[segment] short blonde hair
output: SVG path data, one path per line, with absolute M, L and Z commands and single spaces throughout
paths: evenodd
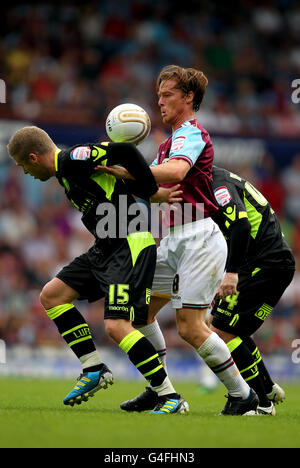
M 16 132 L 11 138 L 7 146 L 8 152 L 10 156 L 14 159 L 16 158 L 20 161 L 25 161 L 30 153 L 35 153 L 38 155 L 42 155 L 46 154 L 54 149 L 55 145 L 53 141 L 50 137 L 45 131 L 38 127 L 34 126 L 26 126 Z
M 167 80 L 174 80 L 178 82 L 176 88 L 181 90 L 183 94 L 187 94 L 191 91 L 194 93 L 193 106 L 194 111 L 198 111 L 202 102 L 206 89 L 208 83 L 208 79 L 202 71 L 192 68 L 183 68 L 177 65 L 168 65 L 162 69 L 157 79 L 156 85 L 156 89 L 158 93 L 161 82 Z

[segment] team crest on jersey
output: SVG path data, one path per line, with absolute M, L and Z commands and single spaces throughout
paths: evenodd
M 175 152 L 183 148 L 183 145 L 184 147 L 186 137 L 184 136 L 179 136 L 172 142 L 171 151 L 173 151 Z
M 83 146 L 82 147 L 78 147 L 73 150 L 72 151 L 70 154 L 70 158 L 74 160 L 86 160 L 90 158 L 91 150 L 89 147 Z
M 214 192 L 215 197 L 218 204 L 219 205 L 223 207 L 227 204 L 228 204 L 231 199 L 231 196 L 227 188 L 228 187 L 222 186 L 215 189 Z

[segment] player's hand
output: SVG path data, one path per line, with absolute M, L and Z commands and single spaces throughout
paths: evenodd
M 133 179 L 133 178 L 129 172 L 123 167 L 118 165 L 106 166 L 99 165 L 94 168 L 95 171 L 104 173 L 112 175 L 118 179 Z
M 182 196 L 183 190 L 180 189 L 180 184 L 178 184 L 166 190 L 168 190 L 168 203 L 172 204 L 173 203 L 181 202 L 182 200 Z
M 230 295 L 236 294 L 237 292 L 238 277 L 238 273 L 234 273 L 226 272 L 223 278 L 219 289 L 217 295 L 223 299 Z
M 180 188 L 180 184 L 178 184 L 170 188 L 166 188 L 160 187 L 158 191 L 151 198 L 151 202 L 168 203 L 170 204 L 179 202 L 183 201 L 181 195 L 183 191 L 178 188 Z

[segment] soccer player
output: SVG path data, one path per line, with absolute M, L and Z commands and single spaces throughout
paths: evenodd
M 172 135 L 160 145 L 157 157 L 150 168 L 158 184 L 163 187 L 170 187 L 177 183 L 181 183 L 182 193 L 182 217 L 177 213 L 169 217 L 170 234 L 163 238 L 158 249 L 157 262 L 153 284 L 153 294 L 150 305 L 150 315 L 155 316 L 162 307 L 172 298 L 172 305 L 176 310 L 176 317 L 179 335 L 195 349 L 199 355 L 218 377 L 228 390 L 228 402 L 222 414 L 254 414 L 258 403 L 258 397 L 241 376 L 224 341 L 205 324 L 206 312 L 219 288 L 224 271 L 227 254 L 226 242 L 219 228 L 212 218 L 217 211 L 212 185 L 213 146 L 208 133 L 196 120 L 195 113 L 199 108 L 203 99 L 208 81 L 204 74 L 199 70 L 172 65 L 163 68 L 157 80 L 158 104 L 161 110 L 162 122 L 172 128 Z M 158 402 L 155 393 L 148 387 L 145 392 L 136 398 L 122 404 L 121 408 L 127 411 L 139 411 L 149 409 L 155 405 L 154 412 L 166 412 L 165 406 Z M 159 335 L 153 329 L 154 323 L 140 329 L 146 336 Z M 126 172 L 119 168 L 106 168 L 106 171 L 126 177 Z M 191 209 L 186 217 L 185 209 L 187 206 Z M 162 349 L 157 339 L 156 349 Z
M 213 185 L 215 197 L 220 208 L 214 217 L 228 241 L 228 254 L 225 274 L 222 280 L 212 312 L 212 328 L 227 344 L 233 358 L 244 378 L 255 391 L 259 398 L 258 413 L 264 415 L 276 415 L 274 404 L 284 400 L 285 392 L 270 376 L 252 336 L 263 324 L 292 280 L 296 268 L 292 252 L 283 236 L 278 218 L 270 205 L 260 192 L 247 181 L 235 174 L 224 169 L 213 166 Z M 156 320 L 147 326 L 152 330 L 153 338 L 165 352 L 164 337 Z M 150 401 L 155 399 L 154 393 L 148 388 L 143 397 L 142 403 L 148 406 Z M 179 197 L 182 191 L 178 190 L 173 195 Z
M 260 399 L 258 410 L 260 414 L 275 415 L 274 403 L 284 400 L 284 392 L 277 384 L 273 382 L 265 366 L 259 351 L 251 336 L 259 329 L 271 312 L 292 280 L 295 269 L 295 262 L 292 252 L 283 236 L 278 218 L 270 205 L 263 195 L 251 184 L 237 175 L 219 167 L 213 167 L 213 184 L 215 197 L 219 206 L 219 211 L 213 216 L 228 241 L 228 256 L 225 274 L 218 292 L 219 299 L 215 303 L 212 312 L 212 330 L 224 339 L 243 377 L 256 392 Z
M 126 198 L 126 215 L 135 201 L 132 192 L 146 199 L 157 192 L 157 184 L 145 160 L 133 145 L 125 143 L 106 143 L 78 145 L 66 150 L 60 150 L 46 132 L 36 126 L 28 126 L 16 132 L 9 141 L 8 152 L 18 166 L 23 167 L 24 173 L 42 181 L 55 177 L 64 188 L 67 197 L 82 214 L 82 222 L 95 237 L 95 242 L 88 252 L 76 258 L 43 287 L 41 294 L 41 302 L 48 316 L 56 325 L 61 335 L 80 361 L 82 365 L 82 372 L 75 386 L 63 400 L 64 404 L 73 406 L 89 399 L 95 392 L 113 382 L 112 373 L 102 361 L 95 347 L 88 324 L 74 304 L 74 300 L 87 300 L 91 302 L 105 297 L 104 321 L 107 334 L 113 339 L 128 356 L 131 361 L 150 384 L 163 405 L 168 402 L 174 412 L 186 412 L 189 407 L 182 397 L 177 394 L 169 379 L 156 351 L 151 343 L 131 324 L 142 325 L 146 323 L 156 259 L 156 244 L 150 232 L 131 232 L 121 237 L 120 232 L 125 226 L 117 226 L 114 233 L 108 232 L 107 237 L 98 235 L 98 224 L 102 218 L 101 204 L 115 208 L 117 215 L 124 215 L 121 204 Z M 111 175 L 97 173 L 94 169 L 97 164 L 119 164 L 123 164 L 135 178 L 144 180 L 142 185 L 131 183 L 131 192 L 124 182 Z M 124 224 L 127 229 L 131 219 L 130 215 Z

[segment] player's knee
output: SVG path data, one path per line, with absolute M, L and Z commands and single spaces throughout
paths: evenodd
M 40 301 L 45 310 L 51 309 L 57 305 L 59 305 L 59 301 L 58 294 L 55 293 L 55 290 L 53 290 L 53 286 L 52 288 L 48 282 L 43 288 L 40 294 Z
M 104 321 L 106 334 L 111 338 L 114 339 L 115 331 L 116 333 L 115 321 L 110 319 L 108 319 Z
M 133 331 L 135 331 L 135 328 L 134 328 L 129 320 L 119 319 L 115 318 L 117 319 L 105 319 L 104 321 L 106 334 L 118 344 L 123 340 L 123 338 Z

